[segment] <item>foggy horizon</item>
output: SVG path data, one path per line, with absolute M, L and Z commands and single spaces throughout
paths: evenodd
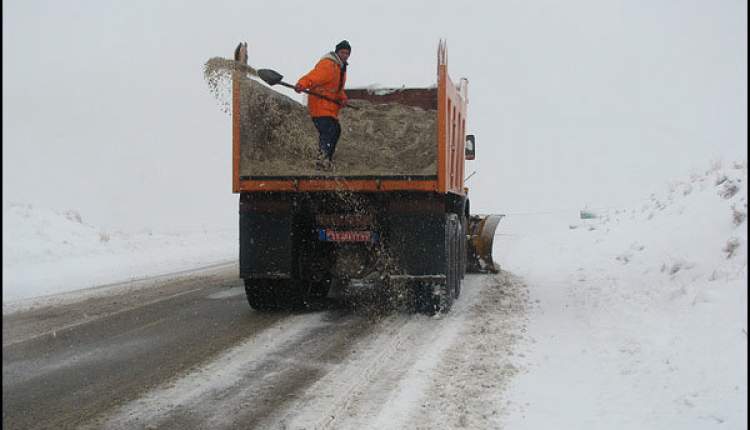
M 204 225 L 234 227 L 237 217 L 237 195 L 231 193 L 231 120 L 211 95 L 201 73 L 204 62 L 215 55 L 229 58 L 238 42 L 248 41 L 250 65 L 276 69 L 292 82 L 311 69 L 317 59 L 344 38 L 352 44 L 347 87 L 434 85 L 438 39 L 447 39 L 449 75 L 469 80 L 467 132 L 477 136 L 477 161 L 467 162 L 466 173 L 477 172 L 468 182 L 473 209 L 480 213 L 513 213 L 603 206 L 628 208 L 672 179 L 705 170 L 713 161 L 746 161 L 747 153 L 747 4 L 737 1 L 714 3 L 665 1 L 645 4 L 594 1 L 474 4 L 461 6 L 440 2 L 346 4 L 326 1 L 310 12 L 292 4 L 201 3 L 62 3 L 41 2 L 4 2 L 3 25 L 3 204 L 19 203 L 80 212 L 85 222 L 107 228 L 154 229 Z M 320 27 L 333 11 L 340 16 L 336 26 Z M 277 89 L 300 101 L 292 90 Z

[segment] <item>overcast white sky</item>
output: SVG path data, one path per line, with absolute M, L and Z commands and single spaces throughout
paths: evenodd
M 450 75 L 469 78 L 469 130 L 478 136 L 478 159 L 466 168 L 480 172 L 469 181 L 474 211 L 512 213 L 592 206 L 631 206 L 651 190 L 662 189 L 664 182 L 707 166 L 711 160 L 745 160 L 747 156 L 747 4 L 742 0 L 700 1 L 508 1 L 463 3 L 438 1 L 305 2 L 51 1 L 3 1 L 3 200 L 80 211 L 87 222 L 105 227 L 133 229 L 205 224 L 234 226 L 238 199 L 231 192 L 230 118 L 219 109 L 202 78 L 202 64 L 213 55 L 230 57 L 238 41 L 248 41 L 251 65 L 275 69 L 292 81 L 309 70 L 316 60 L 343 38 L 352 44 L 348 82 L 353 87 L 373 84 L 421 86 L 435 83 L 436 46 L 440 37 L 448 40 Z

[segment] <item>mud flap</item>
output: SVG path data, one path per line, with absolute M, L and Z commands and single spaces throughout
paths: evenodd
M 495 233 L 498 224 L 505 215 L 471 215 L 468 221 L 467 260 L 467 272 L 472 273 L 497 273 L 499 270 L 495 264 L 492 257 L 492 252 Z

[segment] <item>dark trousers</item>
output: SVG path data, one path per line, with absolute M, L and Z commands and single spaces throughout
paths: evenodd
M 326 157 L 328 160 L 332 160 L 335 150 L 338 141 L 341 133 L 341 128 L 337 119 L 333 117 L 324 116 L 326 117 L 313 117 L 312 120 L 319 133 L 319 147 L 322 155 Z

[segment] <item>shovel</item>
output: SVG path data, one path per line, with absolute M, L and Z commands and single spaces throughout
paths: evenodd
M 257 69 L 257 74 L 263 81 L 272 86 L 279 84 L 289 88 L 295 89 L 295 86 L 282 81 L 283 76 L 277 72 L 273 70 L 267 69 Z M 343 106 L 341 102 L 321 94 L 308 90 L 301 90 L 306 93 L 326 100 L 334 103 L 340 106 L 344 107 L 348 107 L 352 108 L 357 109 L 357 107 L 349 105 Z

